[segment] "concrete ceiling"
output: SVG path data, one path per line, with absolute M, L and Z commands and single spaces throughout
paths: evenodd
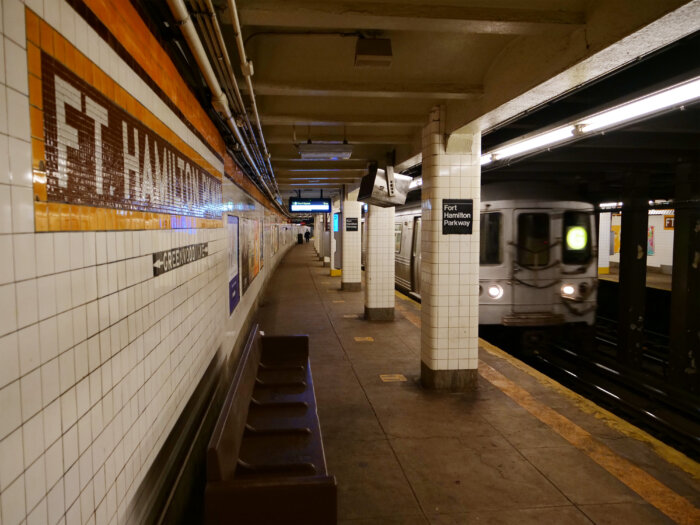
M 327 192 L 359 182 L 368 161 L 399 163 L 420 153 L 420 132 L 431 107 L 443 103 L 447 108 L 448 128 L 452 133 L 473 124 L 484 131 L 698 29 L 700 0 L 450 0 L 431 1 L 239 0 L 238 8 L 249 58 L 253 61 L 255 72 L 253 79 L 264 132 L 272 157 L 272 162 L 283 198 L 298 190 Z M 390 38 L 393 59 L 389 67 L 355 67 L 355 47 L 358 38 Z M 340 143 L 345 140 L 354 146 L 351 161 L 301 161 L 295 145 L 306 141 Z M 237 57 L 226 0 L 217 0 L 218 14 L 230 46 L 230 57 Z

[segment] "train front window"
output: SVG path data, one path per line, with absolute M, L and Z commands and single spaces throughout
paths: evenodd
M 563 236 L 564 240 L 562 254 L 562 259 L 564 264 L 584 264 L 590 261 L 592 254 L 590 228 L 590 217 L 589 213 L 568 211 L 564 213 L 563 224 Z
M 395 223 L 395 253 L 399 253 L 401 249 L 402 233 L 402 225 L 401 223 L 397 223 L 396 225 Z
M 502 217 L 502 213 L 482 213 L 480 216 L 480 265 L 494 265 L 501 264 L 502 260 L 502 245 L 501 241 Z
M 518 263 L 527 267 L 539 267 L 549 265 L 550 249 L 550 224 L 549 215 L 545 213 L 523 213 L 518 216 Z

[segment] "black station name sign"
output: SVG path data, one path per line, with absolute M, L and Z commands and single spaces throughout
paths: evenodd
M 346 220 L 346 231 L 349 232 L 354 232 L 358 231 L 358 218 L 354 217 L 347 217 Z
M 473 199 L 444 199 L 442 205 L 442 234 L 463 234 L 472 235 L 473 211 Z
M 200 243 L 186 246 L 165 251 L 153 253 L 153 275 L 156 277 L 162 274 L 195 261 L 203 258 L 208 255 L 208 243 Z

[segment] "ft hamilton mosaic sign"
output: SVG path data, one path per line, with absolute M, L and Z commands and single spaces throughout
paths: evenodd
M 185 156 L 172 145 L 49 55 L 42 52 L 41 58 L 47 188 L 47 201 L 139 211 L 184 215 L 205 218 L 220 218 L 221 181 Z

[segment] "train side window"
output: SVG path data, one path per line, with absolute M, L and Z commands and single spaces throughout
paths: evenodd
M 501 264 L 502 260 L 502 244 L 501 240 L 502 222 L 502 213 L 482 213 L 480 216 L 480 265 L 494 265 Z
M 402 235 L 402 224 L 400 223 L 396 223 L 395 226 L 395 253 L 399 253 L 401 249 Z
M 564 213 L 563 224 L 563 242 L 562 259 L 564 264 L 584 264 L 590 261 L 592 256 L 590 221 L 590 214 L 583 212 L 568 211 Z
M 524 266 L 531 267 L 538 267 L 545 266 L 549 263 L 550 251 L 550 224 L 549 215 L 545 213 L 523 213 L 518 216 L 518 263 Z

